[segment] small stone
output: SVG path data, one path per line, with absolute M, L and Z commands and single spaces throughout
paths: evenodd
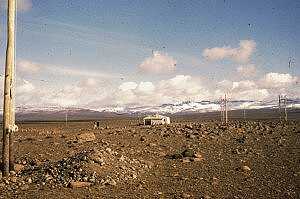
M 182 157 L 194 157 L 195 153 L 193 149 L 185 149 L 187 150 L 183 151 L 182 155 L 184 156 Z
M 149 143 L 148 145 L 151 147 L 155 147 L 158 146 L 154 143 Z
M 213 177 L 212 180 L 212 185 L 215 186 L 219 184 L 219 179 L 215 177 Z
M 17 181 L 17 177 L 13 176 L 15 177 L 11 177 L 10 180 L 11 182 L 16 183 Z
M 243 166 L 242 169 L 244 172 L 248 172 L 251 171 L 250 167 L 246 166 Z
M 137 175 L 136 174 L 132 174 L 132 178 L 135 179 L 137 178 Z
M 87 182 L 88 181 L 88 177 L 83 177 L 83 181 Z
M 16 175 L 16 172 L 14 171 L 10 171 L 10 175 Z
M 122 154 L 121 157 L 120 156 L 119 161 L 123 162 L 124 160 L 125 162 L 125 158 Z
M 203 159 L 203 156 L 199 153 L 195 153 L 194 156 L 196 158 Z
M 88 182 L 73 181 L 72 180 L 69 184 L 69 187 L 72 188 L 81 188 L 88 187 L 92 184 Z
M 95 183 L 96 181 L 97 180 L 93 177 L 88 180 L 92 183 Z
M 194 162 L 198 162 L 203 160 L 203 158 L 194 158 L 193 160 Z
M 190 194 L 184 193 L 182 194 L 182 198 L 190 198 L 192 196 Z
M 32 183 L 32 179 L 30 178 L 28 178 L 27 181 L 29 184 Z
M 192 130 L 193 128 L 193 126 L 188 124 L 187 125 L 186 123 L 185 128 Z
M 90 132 L 86 133 L 84 133 L 77 136 L 77 139 L 79 143 L 88 142 L 94 141 L 96 138 L 94 133 Z
M 102 163 L 104 166 L 104 160 L 99 157 L 97 157 L 93 159 L 94 162 L 100 164 L 102 167 Z
M 29 185 L 23 185 L 20 189 L 24 191 L 29 189 Z
M 182 161 L 183 163 L 187 163 L 191 162 L 189 158 L 183 158 Z
M 107 179 L 109 180 L 106 180 L 104 184 L 107 185 L 116 186 L 117 185 L 116 181 L 112 179 Z
M 197 137 L 195 135 L 191 134 L 190 133 L 187 137 L 191 139 L 195 139 Z
M 106 148 L 106 150 L 109 154 L 110 153 L 113 151 L 109 148 Z

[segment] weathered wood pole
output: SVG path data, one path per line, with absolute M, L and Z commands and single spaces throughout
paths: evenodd
M 228 121 L 228 107 L 227 100 L 227 96 L 225 93 L 225 122 L 227 125 Z
M 287 110 L 287 96 L 285 96 L 284 101 L 284 108 L 285 118 L 286 123 L 288 119 Z
M 14 81 L 15 59 L 15 28 L 16 6 L 16 0 L 8 0 L 7 19 L 7 43 L 6 56 L 5 75 L 4 90 L 3 125 L 3 140 L 2 163 L 3 165 L 2 172 L 4 176 L 8 176 L 11 168 L 12 171 L 14 166 L 13 141 L 12 133 L 16 130 L 15 122 L 14 101 Z

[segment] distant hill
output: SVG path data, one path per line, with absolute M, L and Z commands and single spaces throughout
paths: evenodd
M 186 101 L 181 103 L 171 104 L 165 104 L 158 106 L 141 106 L 119 107 L 106 107 L 97 109 L 93 109 L 72 107 L 67 108 L 55 106 L 43 107 L 27 106 L 17 107 L 16 116 L 18 121 L 60 121 L 65 120 L 67 115 L 68 120 L 93 120 L 116 117 L 130 117 L 156 113 L 171 115 L 175 116 L 200 114 L 204 117 L 219 118 L 220 103 L 217 101 L 200 101 L 198 102 Z M 270 102 L 260 101 L 235 100 L 228 103 L 229 109 L 232 112 L 231 117 L 242 118 L 243 116 L 243 110 L 245 109 L 248 116 L 249 116 L 253 113 L 262 112 L 270 115 L 267 117 L 277 117 L 278 113 L 277 109 L 278 109 L 277 101 L 268 101 Z M 300 107 L 300 99 L 289 100 L 287 106 L 289 112 L 298 114 Z

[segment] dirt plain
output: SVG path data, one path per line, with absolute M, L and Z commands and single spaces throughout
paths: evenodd
M 202 120 L 196 115 L 171 117 L 172 123 L 167 126 L 142 126 L 140 117 L 120 117 L 100 120 L 100 127 L 94 130 L 92 122 L 69 122 L 67 126 L 62 122 L 48 122 L 22 123 L 18 124 L 20 130 L 15 135 L 15 141 L 16 171 L 7 178 L 0 178 L 0 198 L 206 198 L 300 198 L 300 127 L 299 118 L 288 122 L 281 122 L 277 120 L 233 120 L 226 126 L 215 120 Z

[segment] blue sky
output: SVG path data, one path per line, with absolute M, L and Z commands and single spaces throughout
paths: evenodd
M 31 84 L 31 90 L 24 95 L 27 100 L 19 100 L 19 104 L 26 104 L 32 95 L 37 95 L 42 97 L 34 103 L 50 104 L 59 102 L 53 95 L 49 100 L 37 90 L 43 88 L 56 90 L 60 87 L 66 87 L 72 90 L 74 86 L 80 88 L 80 97 L 88 89 L 81 87 L 84 81 L 93 81 L 99 89 L 88 94 L 93 98 L 91 93 L 98 94 L 94 98 L 102 98 L 85 104 L 85 100 L 75 101 L 79 96 L 63 93 L 58 96 L 70 100 L 74 105 L 107 104 L 112 101 L 116 104 L 135 104 L 142 99 L 151 96 L 152 92 L 159 93 L 157 103 L 163 103 L 175 100 L 183 100 L 189 96 L 196 99 L 213 98 L 223 92 L 231 92 L 235 89 L 245 90 L 231 85 L 235 82 L 249 81 L 254 83 L 248 93 L 262 92 L 262 88 L 268 91 L 268 96 L 259 96 L 263 99 L 269 98 L 277 88 L 269 88 L 270 81 L 281 81 L 280 92 L 288 93 L 294 97 L 300 97 L 296 91 L 300 87 L 295 83 L 300 74 L 298 64 L 300 57 L 299 41 L 300 29 L 300 2 L 289 0 L 200 0 L 181 1 L 172 0 L 132 1 L 69 0 L 59 1 L 37 0 L 19 0 L 17 44 L 17 66 L 20 82 L 20 88 L 24 84 Z M 182 88 L 176 95 L 164 94 L 161 84 L 172 80 L 185 81 L 187 88 Z M 1 0 L 2 7 L 1 14 L 1 62 L 4 66 L 5 40 L 5 10 L 3 5 L 5 1 Z M 129 82 L 135 83 L 136 87 L 126 89 L 127 93 L 120 94 L 120 86 Z M 251 41 L 244 51 L 240 47 L 240 41 Z M 224 89 L 216 87 L 226 80 L 232 82 Z M 153 87 L 142 88 L 141 82 L 150 82 Z M 187 91 L 193 83 L 198 86 L 193 92 Z M 293 61 L 292 67 L 288 67 L 288 61 L 291 56 Z M 209 58 L 204 56 L 204 49 L 208 49 Z M 104 87 L 110 87 L 113 93 L 106 92 Z M 105 99 L 104 93 L 114 99 Z M 211 84 L 215 88 L 218 92 L 213 91 Z M 123 99 L 119 95 L 128 97 Z M 36 69 L 30 72 L 30 68 Z M 240 74 L 247 72 L 252 74 Z

